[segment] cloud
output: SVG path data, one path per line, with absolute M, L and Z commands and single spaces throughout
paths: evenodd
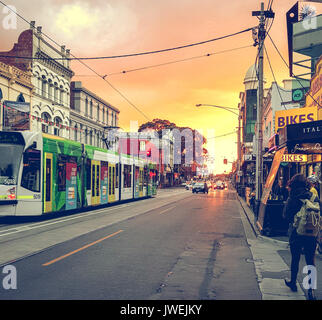
M 98 54 L 123 45 L 129 41 L 129 37 L 135 33 L 137 23 L 135 14 L 124 5 L 116 3 L 112 5 L 105 1 L 103 2 L 70 1 L 67 3 L 59 3 L 52 2 L 46 9 L 46 15 L 48 19 L 44 31 L 48 30 L 60 43 L 65 44 L 72 49 L 73 53 L 89 55 Z

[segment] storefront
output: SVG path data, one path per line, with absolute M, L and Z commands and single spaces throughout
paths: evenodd
M 289 180 L 295 173 L 301 173 L 307 176 L 314 174 L 317 176 L 320 182 L 320 191 L 321 189 L 321 168 L 322 146 L 322 120 L 303 123 L 288 125 L 279 130 L 279 145 L 277 151 L 275 152 L 273 162 L 263 190 L 258 218 L 257 221 L 257 226 L 261 232 L 265 234 L 282 233 L 286 233 L 287 229 L 286 221 L 282 220 L 282 212 L 284 205 L 286 199 L 274 199 L 272 191 L 273 185 L 276 184 L 276 178 L 282 170 L 283 174 L 283 180 Z M 320 199 L 322 197 L 320 192 Z

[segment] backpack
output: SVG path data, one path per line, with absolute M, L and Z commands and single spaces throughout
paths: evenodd
M 313 202 L 316 195 L 312 195 L 310 200 L 306 199 L 304 200 L 300 199 L 303 203 L 303 204 L 299 212 L 295 215 L 294 220 L 293 227 L 295 227 L 298 235 L 309 236 L 316 237 L 320 231 L 321 225 L 320 207 L 318 202 Z

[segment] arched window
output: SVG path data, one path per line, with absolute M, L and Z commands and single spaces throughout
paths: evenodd
M 43 112 L 45 113 L 42 113 L 41 117 L 42 121 L 42 132 L 47 133 L 49 132 L 49 122 L 51 122 L 51 118 L 49 114 L 47 112 Z
M 62 123 L 62 119 L 59 117 L 55 117 L 54 120 L 54 135 L 58 136 L 60 135 L 60 131 Z
M 3 98 L 3 94 L 1 88 L 0 89 L 0 100 L 4 99 Z
M 18 96 L 16 101 L 19 102 L 25 102 L 25 101 L 24 97 L 22 93 L 21 92 Z

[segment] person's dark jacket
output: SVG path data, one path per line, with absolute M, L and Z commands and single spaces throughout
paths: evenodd
M 287 220 L 289 224 L 294 222 L 294 217 L 300 210 L 303 204 L 304 203 L 300 200 L 311 199 L 312 195 L 312 191 L 311 193 L 308 188 L 299 187 L 297 188 L 292 188 L 283 210 L 283 218 Z M 321 204 L 318 198 L 319 197 L 315 197 L 314 202 L 318 202 L 320 204 L 320 208 L 321 208 Z

